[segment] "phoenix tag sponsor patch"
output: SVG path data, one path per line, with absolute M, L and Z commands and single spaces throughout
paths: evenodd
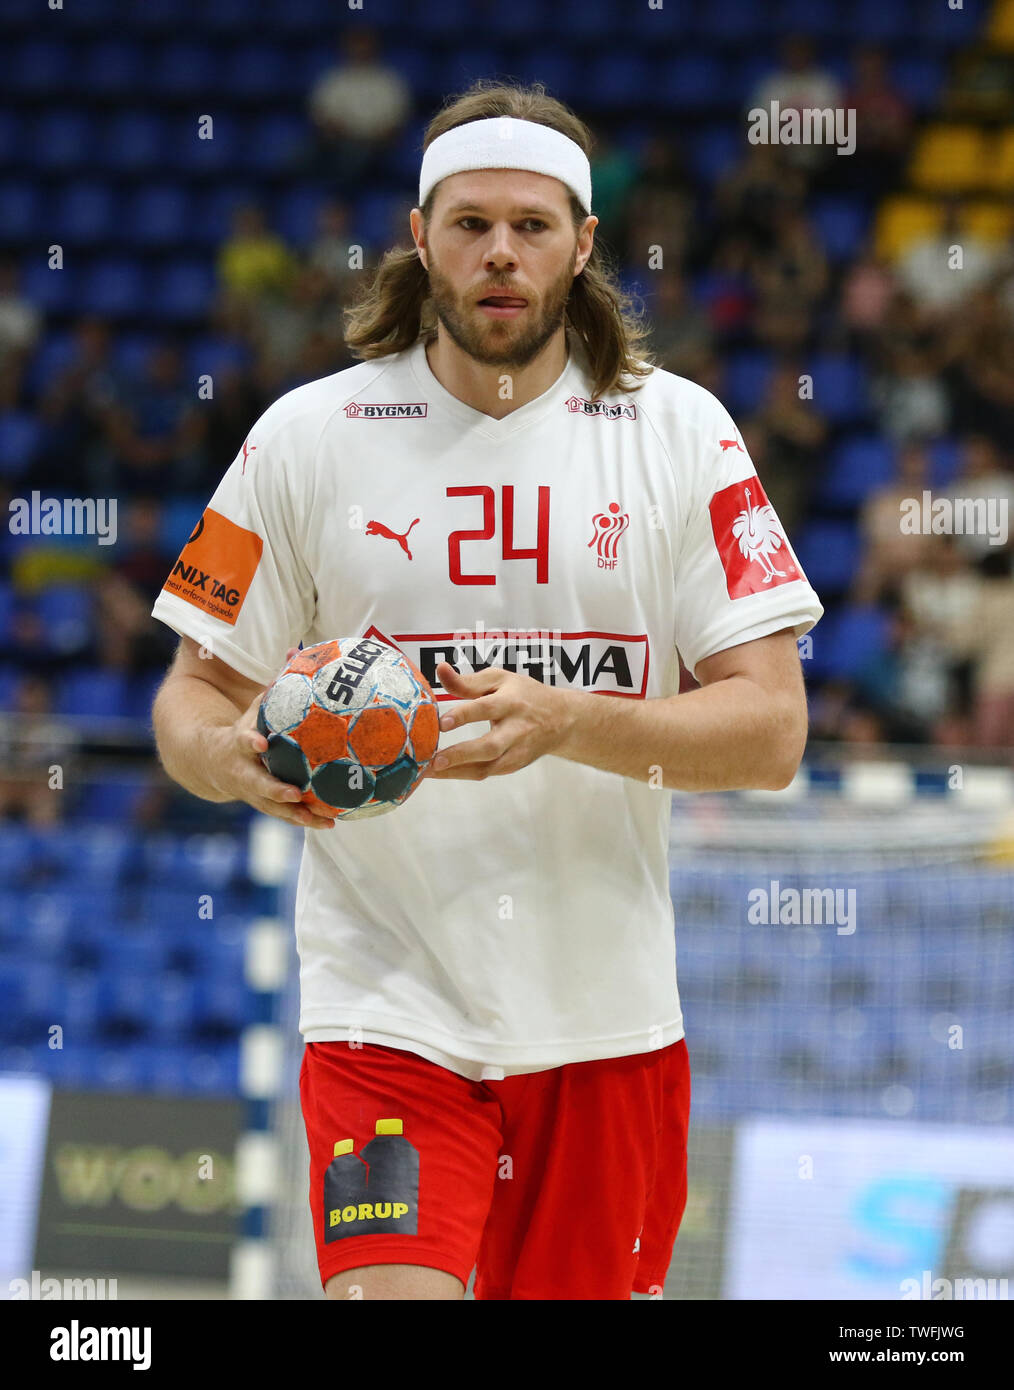
M 205 511 L 183 549 L 162 590 L 231 625 L 235 625 L 263 552 L 263 538 L 209 507 Z

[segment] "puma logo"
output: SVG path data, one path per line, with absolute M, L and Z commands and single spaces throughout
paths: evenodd
M 412 555 L 407 542 L 407 537 L 411 530 L 418 522 L 420 518 L 415 518 L 406 532 L 401 534 L 394 532 L 383 523 L 373 520 L 368 521 L 365 534 L 369 536 L 380 535 L 397 541 L 409 559 L 412 560 Z
M 734 447 L 742 452 L 746 452 L 736 438 L 731 440 L 719 440 L 720 445 L 724 453 L 730 448 Z

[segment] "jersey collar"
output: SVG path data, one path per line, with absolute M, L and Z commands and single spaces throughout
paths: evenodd
M 420 339 L 408 352 L 411 370 L 425 398 L 475 432 L 492 440 L 500 440 L 514 435 L 542 418 L 571 395 L 584 393 L 586 389 L 574 344 L 568 336 L 568 359 L 562 372 L 553 384 L 539 396 L 498 420 L 462 402 L 444 387 L 433 374 L 425 354 L 425 339 Z

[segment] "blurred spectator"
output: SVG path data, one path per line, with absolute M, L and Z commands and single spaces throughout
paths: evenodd
M 113 565 L 115 573 L 144 593 L 153 595 L 161 588 L 177 553 L 169 554 L 162 542 L 163 509 L 157 497 L 137 496 L 119 508 L 119 530 Z
M 74 784 L 73 774 L 78 738 L 71 726 L 52 712 L 52 682 L 39 676 L 29 675 L 21 679 L 16 690 L 12 715 L 0 719 L 0 819 L 25 819 L 28 824 L 39 827 L 57 824 L 64 817 L 66 788 Z M 59 784 L 50 786 L 55 768 L 59 768 Z
M 289 295 L 268 297 L 260 301 L 252 312 L 251 341 L 267 369 L 283 380 L 287 371 L 299 363 L 311 337 L 320 333 L 330 339 L 334 357 L 343 356 L 341 303 L 330 281 L 322 269 L 311 266 L 298 268 Z
M 935 355 L 930 351 L 903 346 L 892 355 L 891 370 L 881 375 L 874 383 L 872 395 L 876 406 L 879 430 L 886 436 L 900 442 L 905 442 L 936 438 L 945 434 L 950 420 L 949 397 L 939 374 Z
M 111 452 L 106 429 L 111 409 L 124 392 L 124 383 L 113 362 L 113 340 L 110 326 L 99 318 L 80 319 L 73 327 L 75 355 L 70 365 L 42 387 L 36 408 L 43 425 L 43 441 L 38 473 L 46 479 L 46 487 L 100 492 L 110 476 Z
M 957 433 L 974 432 L 986 436 L 1000 449 L 1010 452 L 1014 431 L 1014 321 L 1003 303 L 989 289 L 982 289 L 964 307 L 957 323 L 952 324 L 942 340 L 941 351 L 946 354 L 948 363 L 946 375 L 953 405 L 953 428 Z
M 863 701 L 879 717 L 887 742 L 924 743 L 931 740 L 935 724 L 948 713 L 950 698 L 949 658 L 946 649 L 936 636 L 920 630 L 910 614 L 900 604 L 893 611 L 887 651 L 874 654 L 858 674 L 856 684 Z
M 605 236 L 611 248 L 621 262 L 627 259 L 628 248 L 624 244 L 623 230 L 628 197 L 638 178 L 639 173 L 637 160 L 630 150 L 603 135 L 597 141 L 591 160 L 591 177 L 595 195 L 595 211 L 603 226 L 609 229 Z M 647 261 L 649 247 L 639 245 L 629 249 L 635 264 L 642 267 Z
M 250 370 L 234 365 L 220 368 L 215 374 L 213 399 L 203 403 L 205 414 L 202 457 L 202 472 L 195 484 L 195 493 L 209 497 L 246 440 L 252 425 L 270 402 L 256 387 Z
M 855 110 L 856 150 L 852 157 L 840 161 L 851 166 L 849 173 L 873 194 L 879 195 L 900 185 L 903 163 L 907 157 L 913 119 L 911 108 L 892 82 L 883 50 L 871 45 L 863 45 L 854 54 L 854 76 L 844 98 L 845 108 Z
M 964 205 L 959 197 L 945 202 L 943 221 L 939 232 L 918 240 L 902 256 L 897 268 L 898 280 L 923 310 L 938 317 L 954 310 L 975 290 L 988 280 L 998 267 L 999 260 L 996 248 L 962 227 Z
M 222 281 L 228 293 L 241 300 L 254 299 L 265 294 L 282 293 L 289 288 L 295 273 L 295 259 L 281 238 L 268 229 L 262 208 L 249 204 L 237 209 L 233 217 L 232 233 L 219 253 L 219 270 Z
M 799 399 L 799 366 L 781 365 L 773 373 L 763 406 L 755 417 L 755 424 L 762 428 L 766 442 L 764 484 L 770 500 L 790 537 L 797 534 L 808 504 L 814 482 L 819 475 L 828 433 L 827 423 L 812 401 Z
M 871 245 L 867 246 L 861 255 L 845 270 L 839 298 L 839 315 L 841 323 L 852 340 L 851 346 L 862 351 L 867 351 L 872 347 L 871 340 L 880 330 L 895 292 L 896 283 L 891 268 L 877 256 Z
M 381 61 L 378 41 L 371 31 L 354 27 L 346 31 L 342 41 L 343 61 L 320 76 L 308 95 L 308 111 L 315 128 L 314 171 L 338 190 L 357 186 L 374 171 L 380 158 L 393 143 L 412 110 L 411 92 L 401 75 Z
M 777 216 L 784 208 L 801 208 L 805 197 L 806 181 L 801 171 L 785 164 L 782 148 L 764 144 L 749 145 L 744 160 L 717 184 L 715 202 L 719 238 L 730 233 L 743 238 L 753 252 L 764 253 L 777 243 Z
M 955 501 L 985 504 L 972 509 L 975 528 L 956 537 L 956 542 L 964 554 L 977 561 L 1002 551 L 1008 545 L 1010 517 L 1014 509 L 1014 473 L 1004 465 L 998 450 L 991 440 L 981 435 L 973 435 L 962 441 L 960 470 L 957 476 L 942 495 Z
M 802 350 L 811 334 L 814 313 L 828 286 L 828 268 L 822 248 L 805 216 L 795 209 L 782 207 L 776 213 L 773 220 L 775 243 L 771 249 L 756 256 L 753 267 L 753 277 L 757 295 L 756 334 L 759 341 L 786 355 Z
M 135 675 L 165 668 L 178 644 L 174 634 L 150 615 L 150 608 L 169 571 L 171 560 L 164 568 L 152 589 L 141 589 L 112 569 L 96 583 L 98 631 L 97 644 L 102 666 Z
M 654 292 L 650 305 L 653 350 L 665 369 L 681 375 L 683 366 L 692 362 L 696 363 L 711 350 L 712 335 L 708 316 L 690 297 L 686 280 L 679 270 L 661 270 L 648 281 Z
M 201 469 L 200 445 L 205 425 L 197 400 L 196 387 L 186 383 L 181 353 L 173 346 L 163 343 L 150 353 L 144 378 L 107 413 L 107 434 L 114 453 L 116 489 L 130 494 L 163 488 L 185 492 L 192 489 Z
M 18 266 L 14 259 L 0 259 L 0 368 L 5 372 L 11 369 L 9 358 L 26 358 L 38 341 L 42 325 L 42 317 L 37 308 L 20 294 Z
M 923 490 L 929 487 L 929 458 L 923 446 L 910 445 L 899 449 L 896 479 L 884 487 L 875 489 L 867 496 L 860 513 L 860 531 L 863 543 L 862 562 L 854 585 L 855 597 L 861 603 L 872 603 L 892 594 L 896 595 L 906 573 L 924 563 L 930 539 L 921 534 L 909 534 L 902 531 L 902 505 L 910 499 L 921 499 Z
M 952 536 L 929 536 L 923 548 L 923 561 L 906 574 L 900 585 L 902 604 L 916 631 L 939 644 L 946 660 L 948 684 L 948 712 L 952 717 L 968 718 L 971 702 L 972 668 L 971 658 L 982 591 L 982 578 L 970 565 Z
M 1014 582 L 1009 555 L 987 561 L 972 631 L 975 659 L 975 731 L 977 744 L 988 748 L 1010 747 L 1014 741 Z
M 317 233 L 308 250 L 308 264 L 325 276 L 330 287 L 340 300 L 346 303 L 352 297 L 362 280 L 366 263 L 363 248 L 351 240 L 348 208 L 343 202 L 329 201 L 323 205 L 318 216 Z
M 625 214 L 619 209 L 620 228 L 608 228 L 607 239 L 621 257 L 642 269 L 647 260 L 649 246 L 663 246 L 668 268 L 686 259 L 696 262 L 700 252 L 696 213 L 696 194 L 681 152 L 673 138 L 667 135 L 649 139 L 641 150 L 637 180 L 628 193 Z
M 779 111 L 836 108 L 842 106 L 842 92 L 840 83 L 829 71 L 819 66 L 811 39 L 796 33 L 785 38 L 781 47 L 782 66 L 760 81 L 750 101 L 751 109 L 761 108 L 770 112 L 772 102 L 778 102 Z M 830 145 L 783 145 L 786 162 L 795 167 L 812 172 L 836 157 Z

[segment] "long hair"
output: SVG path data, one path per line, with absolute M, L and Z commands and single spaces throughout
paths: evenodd
M 598 243 L 594 242 L 590 257 L 573 283 L 566 307 L 566 324 L 583 348 L 595 399 L 610 390 L 634 391 L 653 368 L 644 344 L 646 333 L 642 317 L 629 296 L 621 288 Z M 370 360 L 402 351 L 435 332 L 435 316 L 429 290 L 429 277 L 415 250 L 397 248 L 386 252 L 373 278 L 352 306 L 346 309 L 346 343 L 355 356 Z M 430 122 L 423 143 L 424 151 L 439 135 L 474 120 L 506 116 L 540 123 L 565 134 L 589 154 L 593 137 L 583 122 L 562 103 L 547 95 L 542 84 L 529 85 L 482 79 L 444 106 Z M 583 224 L 586 214 L 572 193 L 570 201 L 575 231 Z M 424 222 L 429 222 L 434 196 L 432 192 L 421 210 Z

